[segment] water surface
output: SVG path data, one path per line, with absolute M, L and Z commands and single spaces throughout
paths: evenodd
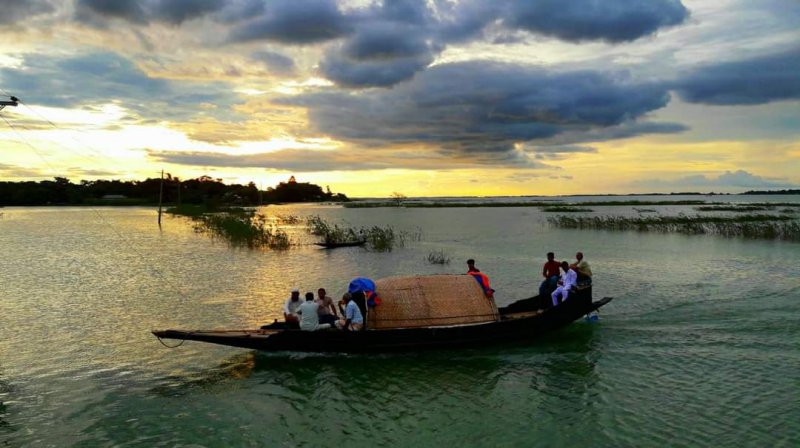
M 265 207 L 267 214 L 317 215 L 355 225 L 389 225 L 423 236 L 387 254 L 354 248 L 318 250 L 300 226 L 287 229 L 300 245 L 284 252 L 238 249 L 196 233 L 184 218 L 168 218 L 159 232 L 152 208 L 5 208 L 0 223 L 0 403 L 0 444 L 11 446 L 312 446 L 346 443 L 352 446 L 429 446 L 447 444 L 492 446 L 799 446 L 800 434 L 800 244 L 715 237 L 553 229 L 545 223 L 546 215 L 536 208 L 344 209 L 334 206 Z M 351 277 L 464 272 L 467 257 L 491 277 L 499 306 L 533 294 L 537 288 L 546 251 L 571 260 L 576 250 L 583 250 L 595 273 L 595 297 L 615 296 L 596 324 L 579 322 L 532 345 L 400 355 L 273 355 L 191 342 L 170 350 L 148 332 L 155 328 L 251 328 L 279 317 L 281 304 L 293 286 L 312 292 L 322 285 L 339 297 Z M 428 265 L 426 255 L 442 249 L 451 259 L 450 265 Z M 681 213 L 692 209 L 664 206 L 660 213 Z

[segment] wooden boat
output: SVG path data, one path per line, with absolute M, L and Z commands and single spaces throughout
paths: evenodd
M 554 307 L 549 306 L 550 298 L 530 297 L 500 308 L 496 307 L 493 300 L 487 299 L 473 278 L 467 275 L 432 276 L 392 278 L 376 281 L 378 293 L 382 300 L 381 305 L 367 312 L 366 330 L 355 332 L 332 329 L 311 332 L 288 328 L 284 322 L 276 322 L 258 329 L 244 330 L 159 330 L 152 333 L 160 339 L 190 340 L 267 351 L 330 352 L 356 353 L 363 352 L 404 352 L 431 349 L 444 349 L 531 341 L 541 334 L 563 327 L 609 303 L 613 298 L 592 301 L 591 287 L 580 289 L 566 301 Z M 431 284 L 438 284 L 445 286 L 431 289 Z M 442 297 L 442 292 L 458 293 Z
M 313 243 L 316 245 L 328 249 L 344 247 L 351 247 L 362 246 L 366 244 L 366 240 L 356 240 L 358 241 L 334 242 L 325 242 Z

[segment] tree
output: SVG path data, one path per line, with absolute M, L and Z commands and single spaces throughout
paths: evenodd
M 393 192 L 390 196 L 395 203 L 395 205 L 399 207 L 400 206 L 402 205 L 403 201 L 407 199 L 407 196 L 402 193 L 398 192 Z

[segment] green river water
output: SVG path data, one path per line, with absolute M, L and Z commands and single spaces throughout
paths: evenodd
M 800 243 L 652 233 L 561 230 L 548 226 L 539 208 L 403 208 L 347 209 L 335 206 L 264 207 L 267 215 L 319 216 L 360 226 L 390 225 L 422 236 L 386 254 L 353 247 L 328 251 L 315 248 L 300 224 L 286 227 L 297 246 L 282 252 L 230 248 L 226 243 L 195 232 L 184 218 L 167 218 L 159 232 L 153 208 L 0 208 L 0 447 L 122 446 L 153 447 L 402 446 L 617 447 L 669 446 L 800 447 Z M 351 277 L 465 272 L 465 259 L 476 258 L 478 267 L 490 276 L 499 306 L 535 294 L 547 250 L 572 261 L 576 250 L 583 250 L 595 273 L 594 297 L 614 296 L 595 324 L 581 320 L 532 344 L 396 355 L 269 354 L 191 342 L 171 350 L 149 333 L 156 328 L 252 328 L 277 318 L 291 287 L 314 292 L 320 285 L 339 298 Z M 441 250 L 452 259 L 448 265 L 429 265 L 426 254 Z M 656 206 L 659 213 L 691 213 L 691 207 Z M 631 214 L 631 207 L 610 207 L 595 212 Z

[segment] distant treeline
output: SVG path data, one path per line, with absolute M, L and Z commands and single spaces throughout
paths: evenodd
M 84 180 L 76 184 L 64 177 L 58 177 L 46 181 L 0 182 L 0 206 L 73 205 L 153 205 L 158 203 L 162 182 L 161 178 L 149 178 L 143 181 L 98 180 L 90 181 Z M 188 180 L 181 180 L 175 177 L 169 176 L 163 180 L 163 203 L 170 204 L 243 205 L 257 205 L 263 203 L 313 202 L 332 201 L 348 201 L 345 195 L 332 193 L 328 187 L 324 190 L 316 184 L 295 182 L 293 176 L 289 181 L 260 192 L 253 182 L 246 185 L 234 184 L 228 185 L 217 179 L 206 176 Z
M 747 191 L 742 194 L 749 195 L 800 195 L 800 189 L 785 189 L 783 190 L 773 190 L 767 191 L 755 190 Z

